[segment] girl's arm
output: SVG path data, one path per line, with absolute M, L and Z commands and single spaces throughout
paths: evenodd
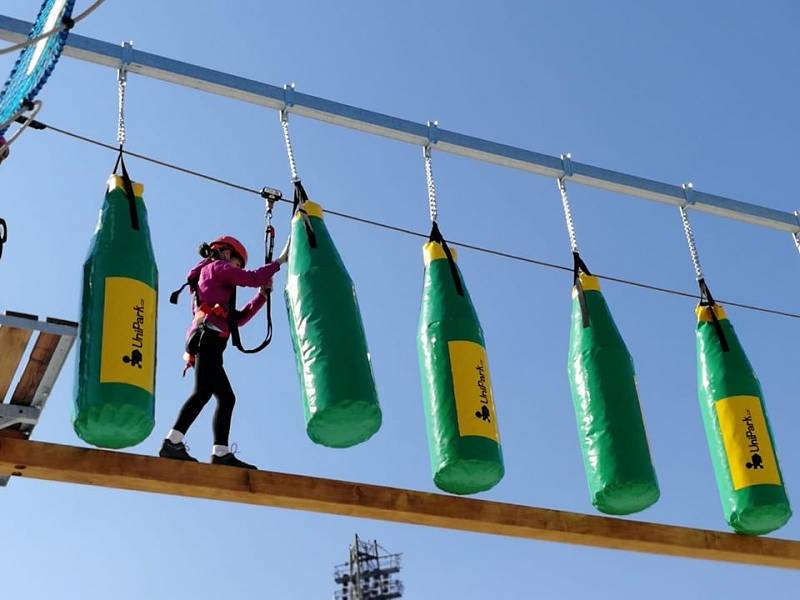
M 266 301 L 266 296 L 259 291 L 239 312 L 238 326 L 243 326 L 252 319 L 255 315 L 264 305 Z
M 243 287 L 261 287 L 270 283 L 273 275 L 280 269 L 281 264 L 277 261 L 272 262 L 265 265 L 254 270 L 247 270 L 236 267 L 224 261 L 217 261 L 215 277 L 219 277 L 220 281 L 227 285 Z

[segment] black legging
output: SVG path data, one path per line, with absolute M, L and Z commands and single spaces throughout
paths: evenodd
M 228 442 L 235 397 L 223 365 L 223 353 L 227 343 L 227 338 L 222 338 L 213 331 L 201 329 L 192 333 L 197 343 L 192 350 L 197 352 L 194 369 L 195 375 L 195 386 L 193 392 L 182 407 L 173 429 L 185 434 L 213 395 L 217 398 L 218 403 L 213 422 L 214 445 L 228 446 Z M 190 337 L 190 346 L 193 341 Z

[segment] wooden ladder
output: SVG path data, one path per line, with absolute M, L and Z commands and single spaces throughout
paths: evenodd
M 72 347 L 78 332 L 78 323 L 51 318 L 40 321 L 36 315 L 8 311 L 0 315 L 0 437 L 9 437 L 21 439 L 29 438 L 40 417 L 50 393 Z M 7 485 L 9 478 L 0 476 L 0 487 Z M 21 367 L 21 373 L 11 393 L 12 385 Z M 32 348 L 28 352 L 29 342 L 34 338 Z

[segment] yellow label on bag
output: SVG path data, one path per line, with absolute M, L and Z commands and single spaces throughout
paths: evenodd
M 491 439 L 499 444 L 499 434 L 494 405 L 486 351 L 480 344 L 468 341 L 450 341 L 448 345 L 460 436 L 479 436 Z
M 715 402 L 715 407 L 730 470 L 734 489 L 737 490 L 755 485 L 766 484 L 781 485 L 780 477 L 760 399 L 755 396 L 732 396 Z
M 103 332 L 100 371 L 100 383 L 118 383 L 134 385 L 152 393 L 154 389 L 156 322 L 156 291 L 148 285 L 138 280 L 124 277 L 106 277 L 105 282 L 105 293 L 103 319 Z

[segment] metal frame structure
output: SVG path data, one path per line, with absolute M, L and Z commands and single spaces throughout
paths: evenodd
M 292 84 L 280 87 L 134 49 L 129 45 L 122 46 L 71 33 L 62 54 L 73 58 L 184 86 L 349 128 L 421 146 L 431 145 L 436 150 L 556 178 L 564 176 L 572 182 L 675 206 L 687 206 L 696 210 L 793 234 L 800 234 L 800 221 L 796 214 L 699 191 L 691 187 L 661 182 L 573 161 L 569 155 L 556 157 L 439 128 L 432 122 L 424 124 L 297 92 Z M 0 14 L 0 39 L 12 42 L 24 41 L 33 24 Z
M 390 554 L 378 544 L 376 540 L 371 543 L 364 541 L 355 534 L 355 541 L 350 546 L 349 558 L 348 562 L 336 566 L 334 572 L 334 580 L 340 587 L 334 594 L 334 600 L 392 600 L 402 598 L 404 590 L 403 584 L 397 576 L 401 568 L 401 553 Z
M 22 313 L 7 312 L 0 315 L 0 437 L 8 436 L 28 439 L 36 426 L 49 396 L 77 336 L 78 323 L 49 318 L 42 322 L 35 316 Z M 12 383 L 22 363 L 34 331 L 38 332 L 18 380 L 12 391 Z M 0 488 L 8 484 L 8 477 L 0 475 Z

